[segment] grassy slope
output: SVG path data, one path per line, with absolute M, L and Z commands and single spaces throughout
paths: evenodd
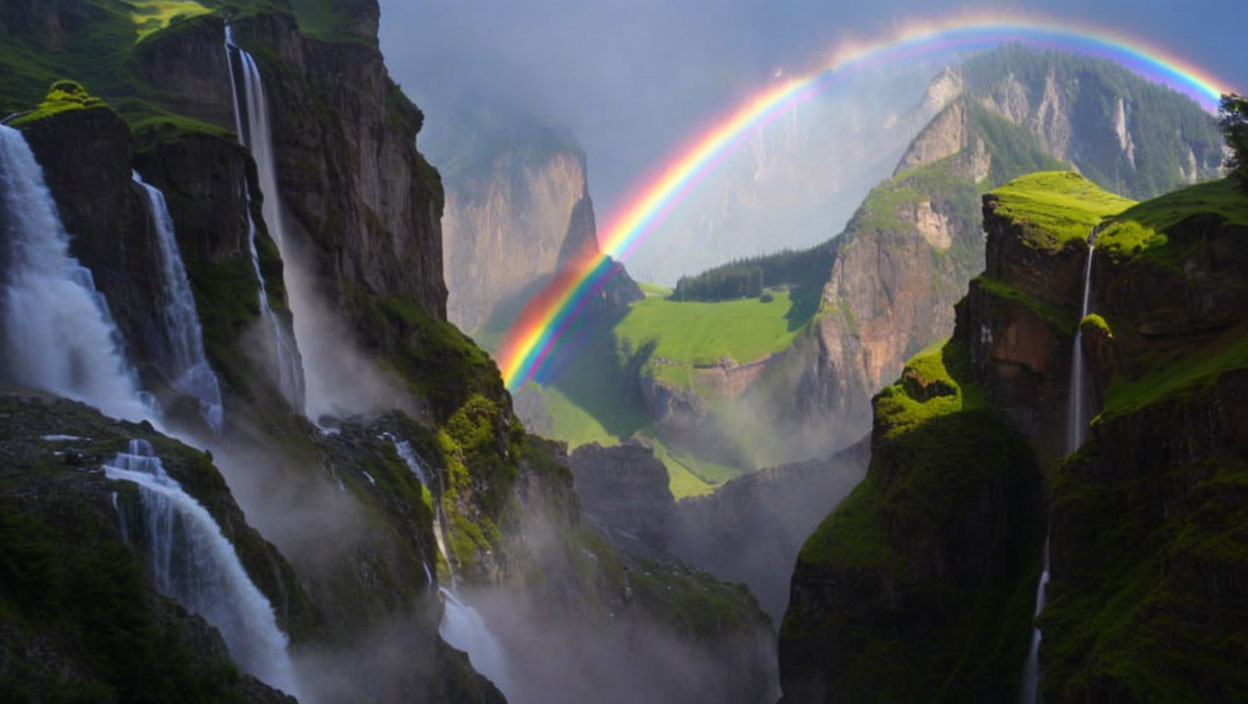
M 1148 267 L 1159 267 L 1180 276 L 1179 265 L 1201 242 L 1197 240 L 1184 244 L 1171 239 L 1167 231 L 1193 217 L 1214 216 L 1232 224 L 1248 226 L 1248 196 L 1228 179 L 1193 186 L 1144 202 L 1124 211 L 1107 226 L 1096 244 L 1120 265 L 1132 260 Z M 1239 324 L 1223 332 L 1194 351 L 1187 351 L 1153 362 L 1149 373 L 1138 379 L 1127 379 L 1117 375 L 1109 385 L 1101 417 L 1107 419 L 1138 411 L 1152 404 L 1177 395 L 1190 395 L 1206 388 L 1224 372 L 1248 367 L 1248 329 Z M 1105 327 L 1112 329 L 1113 321 L 1104 321 Z
M 742 364 L 764 358 L 787 347 L 800 328 L 786 317 L 793 304 L 788 290 L 774 293 L 774 300 L 765 303 L 756 298 L 721 302 L 679 302 L 651 296 L 633 305 L 629 313 L 615 328 L 615 335 L 621 344 L 637 350 L 651 340 L 656 341 L 652 357 L 679 363 L 653 365 L 659 378 L 685 388 L 693 387 L 692 368 L 715 366 L 724 355 Z
M 782 647 L 816 654 L 808 661 L 816 669 L 835 663 L 839 695 L 873 701 L 993 701 L 1014 690 L 1030 615 L 1030 557 L 1038 548 L 1039 505 L 1027 488 L 1040 480 L 1034 459 L 1024 440 L 1012 432 L 971 381 L 966 349 L 954 341 L 928 347 L 908 362 L 902 379 L 877 395 L 872 464 L 865 479 L 818 528 L 801 549 L 795 580 L 830 585 L 832 603 L 791 605 L 781 629 Z M 987 493 L 1001 497 L 990 509 L 982 503 Z M 932 575 L 931 560 L 937 560 L 948 569 Z M 976 551 L 971 560 L 957 558 L 964 550 Z M 988 520 L 992 528 L 986 535 L 982 521 Z
M 636 384 L 640 366 L 657 356 L 675 363 L 650 363 L 646 368 L 677 388 L 693 388 L 693 368 L 716 364 L 724 354 L 740 362 L 753 361 L 785 348 L 797 333 L 789 314 L 794 305 L 787 291 L 776 291 L 774 300 L 766 304 L 754 298 L 716 303 L 669 301 L 662 297 L 670 290 L 652 285 L 643 285 L 647 298 L 633 305 L 629 313 L 609 329 L 584 333 L 553 379 L 541 387 L 544 409 L 551 419 L 551 435 L 574 447 L 594 441 L 608 446 L 638 435 L 654 445 L 656 455 L 668 466 L 672 491 L 678 498 L 707 492 L 740 473 L 738 469 L 702 459 L 682 448 L 667 447 L 656 438 Z
M 1024 228 L 1027 243 L 1039 249 L 1058 250 L 1071 240 L 1086 240 L 1090 231 L 1106 218 L 1117 214 L 1134 205 L 1133 201 L 1106 191 L 1074 172 L 1041 172 L 1017 178 L 994 191 L 1000 201 L 997 212 L 1011 217 Z

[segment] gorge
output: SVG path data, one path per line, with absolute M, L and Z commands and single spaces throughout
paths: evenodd
M 615 214 L 597 220 L 592 152 L 547 109 L 453 90 L 464 75 L 445 71 L 457 112 L 427 115 L 411 101 L 428 88 L 394 81 L 378 35 L 391 9 L 372 0 L 10 0 L 0 12 L 0 485 L 0 698 L 13 701 L 566 703 L 919 701 L 1130 702 L 1236 701 L 1247 688 L 1248 614 L 1238 588 L 1247 578 L 1248 195 L 1235 173 L 1236 101 L 1228 97 L 1220 124 L 1200 104 L 1120 59 L 998 41 L 898 69 L 898 86 L 920 71 L 935 78 L 894 108 L 875 95 L 869 125 L 791 123 L 744 146 L 755 168 L 726 168 L 717 215 L 686 211 L 680 227 L 714 240 L 737 226 L 766 227 L 749 198 L 796 182 L 840 129 L 880 137 L 879 151 L 858 145 L 834 171 L 865 196 L 839 233 L 812 247 L 717 260 L 673 287 L 633 280 Z M 550 343 L 518 384 L 496 358 L 528 311 L 588 258 L 610 275 L 534 333 Z M 834 216 L 816 178 L 770 226 Z M 455 126 L 431 146 L 425 121 L 455 119 Z

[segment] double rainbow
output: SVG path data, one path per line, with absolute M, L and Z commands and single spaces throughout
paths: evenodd
M 1225 84 L 1161 48 L 1102 29 L 1012 16 L 992 16 L 977 14 L 917 25 L 868 43 L 843 46 L 832 54 L 820 70 L 769 87 L 711 126 L 658 173 L 614 219 L 600 241 L 600 249 L 570 261 L 542 291 L 529 301 L 506 335 L 496 357 L 506 386 L 514 392 L 542 371 L 550 355 L 589 303 L 602 295 L 607 283 L 621 268 L 614 262 L 626 260 L 670 213 L 746 136 L 810 97 L 821 88 L 849 72 L 900 62 L 931 52 L 985 48 L 1007 42 L 1080 53 L 1113 60 L 1146 77 L 1188 95 L 1208 110 L 1214 110 Z

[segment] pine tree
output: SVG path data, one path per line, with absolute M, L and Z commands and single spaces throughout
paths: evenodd
M 1243 188 L 1248 192 L 1248 98 L 1233 93 L 1223 95 L 1220 103 L 1221 126 L 1231 153 L 1226 162 L 1229 175 L 1238 180 Z

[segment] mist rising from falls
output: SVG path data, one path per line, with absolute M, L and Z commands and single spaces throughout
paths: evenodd
M 450 645 L 467 653 L 473 668 L 486 677 L 506 696 L 511 688 L 505 657 L 501 645 L 489 630 L 477 610 L 460 600 L 454 592 L 446 588 L 441 588 L 440 592 L 444 600 L 444 617 L 438 633 Z
M 119 520 L 128 539 L 145 540 L 157 589 L 202 617 L 219 630 L 234 662 L 269 685 L 297 695 L 294 675 L 286 649 L 288 637 L 278 628 L 271 604 L 251 581 L 232 546 L 210 513 L 167 474 L 149 442 L 132 439 L 127 452 L 120 453 L 102 467 L 108 479 L 132 482 L 139 487 L 143 514 L 138 522 L 127 522 L 125 514 L 119 510 Z
M 1068 406 L 1066 456 L 1076 453 L 1086 439 L 1088 428 L 1087 412 L 1088 408 L 1085 384 L 1085 365 L 1082 344 L 1081 321 L 1090 314 L 1091 288 L 1091 278 L 1096 232 L 1094 229 L 1088 239 L 1088 252 L 1084 268 L 1081 309 L 1073 343 Z M 1038 688 L 1041 671 L 1038 652 L 1042 637 L 1042 631 L 1035 626 L 1023 674 L 1019 698 L 1020 704 L 1035 704 L 1038 700 Z M 1037 587 L 1035 606 L 1033 617 L 1038 617 L 1044 609 L 1048 584 L 1050 579 L 1050 537 L 1046 535 L 1044 547 L 1042 571 Z
M 269 134 L 267 106 L 263 103 L 263 87 L 253 58 L 234 44 L 231 27 L 226 26 L 226 49 L 233 96 L 238 137 L 252 153 L 260 178 L 261 192 L 265 195 L 262 206 L 262 216 L 269 232 L 281 249 L 281 235 L 276 183 L 272 170 L 271 146 Z M 263 316 L 269 329 L 275 360 L 275 370 L 280 391 L 290 404 L 302 412 L 305 405 L 305 379 L 296 341 L 289 340 L 282 325 L 272 310 L 260 265 L 256 241 L 258 229 L 248 208 L 250 252 L 255 273 L 259 283 L 259 301 Z M 237 50 L 245 94 L 240 100 L 234 57 Z M 293 293 L 288 291 L 293 311 L 295 307 Z M 249 185 L 247 202 L 252 202 Z M 261 102 L 257 110 L 257 94 Z
M 133 420 L 153 419 L 158 414 L 140 391 L 135 373 L 124 354 L 122 338 L 102 295 L 95 289 L 92 273 L 69 254 L 69 238 L 36 158 L 20 132 L 0 124 L 0 226 L 8 246 L 0 261 L 8 264 L 2 275 L 3 366 L 16 384 L 38 388 L 90 404 L 110 416 Z
M 165 338 L 154 362 L 175 389 L 199 400 L 201 413 L 213 432 L 220 436 L 223 423 L 223 408 L 218 378 L 206 359 L 200 321 L 175 234 L 174 225 L 163 194 L 160 190 L 148 184 L 135 172 L 132 179 L 145 191 L 149 215 L 157 236 L 161 280 L 167 300 L 161 311 L 161 321 Z

